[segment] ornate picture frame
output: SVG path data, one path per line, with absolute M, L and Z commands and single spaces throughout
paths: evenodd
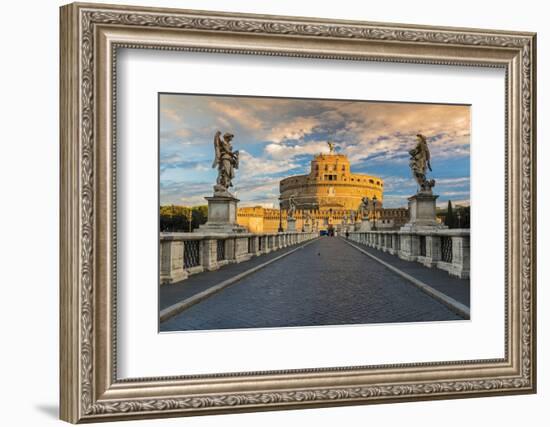
M 61 137 L 60 274 L 60 351 L 61 418 L 72 423 L 252 411 L 528 393 L 536 392 L 536 184 L 535 180 L 536 132 L 536 34 L 530 33 L 329 20 L 76 3 L 61 7 L 61 28 L 60 133 Z M 332 368 L 148 378 L 117 379 L 116 283 L 117 251 L 116 219 L 116 66 L 118 48 L 170 50 L 238 54 L 463 66 L 497 67 L 505 70 L 506 140 L 505 283 L 505 357 L 501 359 Z

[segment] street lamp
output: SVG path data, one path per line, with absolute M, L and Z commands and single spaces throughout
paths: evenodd
M 283 232 L 282 219 L 282 202 L 283 201 L 279 200 L 279 223 L 278 232 Z
M 373 204 L 374 217 L 373 220 L 373 225 L 372 227 L 374 231 L 376 228 L 376 212 L 377 198 L 375 194 L 372 200 Z

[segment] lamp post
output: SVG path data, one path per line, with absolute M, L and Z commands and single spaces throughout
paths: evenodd
M 278 232 L 283 232 L 282 219 L 282 202 L 283 201 L 279 200 L 279 223 Z
M 375 194 L 372 200 L 373 204 L 373 210 L 374 214 L 373 221 L 373 230 L 377 229 L 376 228 L 376 212 L 377 198 Z

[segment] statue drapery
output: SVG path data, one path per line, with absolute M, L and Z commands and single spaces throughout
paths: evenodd
M 435 180 L 426 178 L 427 170 L 432 171 L 430 160 L 430 153 L 426 137 L 421 134 L 417 134 L 416 137 L 417 142 L 416 147 L 409 151 L 410 157 L 409 165 L 411 169 L 414 178 L 419 186 L 419 193 L 432 193 L 432 188 L 435 184 Z
M 221 139 L 221 132 L 217 131 L 214 138 L 214 145 L 215 157 L 211 168 L 218 167 L 218 175 L 214 189 L 214 194 L 231 196 L 228 190 L 233 185 L 232 180 L 235 176 L 235 169 L 238 169 L 239 165 L 239 151 L 234 152 L 231 142 L 235 135 L 226 132 Z

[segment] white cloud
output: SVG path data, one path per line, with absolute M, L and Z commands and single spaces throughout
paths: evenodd
M 437 180 L 437 184 L 441 186 L 452 187 L 457 187 L 467 185 L 469 185 L 470 181 L 470 177 L 460 177 L 458 178 L 442 178 Z
M 192 206 L 207 205 L 207 202 L 204 196 L 189 196 L 187 197 L 181 197 L 178 204 L 180 204 L 184 206 Z
M 175 122 L 178 122 L 182 119 L 178 110 L 174 108 L 162 108 L 161 110 L 161 114 L 165 117 Z
M 470 156 L 470 109 L 465 106 L 337 101 L 179 95 L 161 97 L 161 154 L 164 145 L 167 153 L 179 150 L 185 145 L 185 158 L 211 159 L 212 139 L 215 131 L 228 129 L 235 133 L 235 148 L 241 151 L 241 164 L 234 182 L 242 200 L 248 200 L 251 204 L 272 203 L 277 197 L 279 176 L 307 173 L 308 163 L 297 157 L 329 151 L 325 139 L 334 140 L 341 153 L 348 156 L 353 166 L 360 162 L 361 166 L 376 165 L 377 171 L 386 162 L 402 165 L 402 177 L 384 176 L 386 203 L 406 204 L 406 196 L 400 197 L 416 186 L 408 170 L 408 152 L 415 144 L 415 135 L 419 132 L 427 135 L 433 159 L 443 160 Z M 433 171 L 439 189 L 448 189 L 455 196 L 469 186 L 469 177 L 437 179 L 438 170 Z M 263 153 L 255 155 L 258 145 L 246 151 L 241 148 L 247 144 L 263 144 Z M 204 172 L 208 168 L 202 163 L 196 166 Z M 176 158 L 167 158 L 166 162 L 178 163 Z M 202 173 L 199 179 L 206 179 Z M 189 189 L 181 188 L 184 193 Z
M 239 176 L 244 176 L 248 178 L 252 177 L 278 174 L 297 168 L 299 165 L 284 157 L 274 159 L 254 157 L 245 150 L 240 150 L 239 157 L 240 155 L 239 163 L 241 168 L 238 173 Z
M 255 114 L 254 110 L 238 104 L 235 102 L 228 103 L 217 100 L 209 101 L 210 108 L 219 114 L 222 114 L 227 119 L 235 121 L 245 127 L 251 129 L 257 130 L 263 128 L 263 123 Z
M 302 142 L 295 145 L 290 145 L 275 143 L 267 144 L 264 150 L 267 155 L 274 159 L 283 160 L 281 159 L 286 159 L 290 160 L 299 155 L 315 155 L 324 152 L 328 152 L 328 147 L 326 142 L 319 141 L 315 142 L 310 142 L 306 143 Z
M 314 117 L 296 117 L 294 119 L 280 123 L 271 129 L 266 135 L 265 140 L 277 143 L 287 140 L 299 140 L 312 133 L 315 128 L 319 125 L 319 121 Z

